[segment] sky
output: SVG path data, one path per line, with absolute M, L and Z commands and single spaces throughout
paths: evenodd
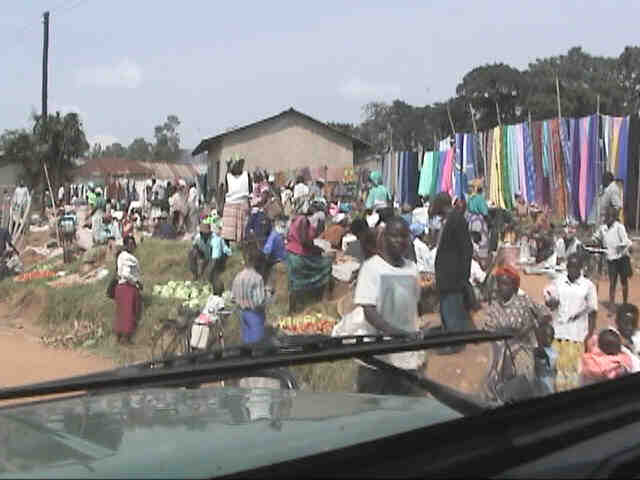
M 637 23 L 640 13 L 640 1 L 562 0 L 377 1 L 291 1 L 131 0 L 1 0 L 3 12 L 0 16 L 0 130 L 28 127 L 30 114 L 41 110 L 42 38 L 42 12 L 50 10 L 49 111 L 79 112 L 90 142 L 107 145 L 115 141 L 128 145 L 136 136 L 152 140 L 154 126 L 162 123 L 169 114 L 176 114 L 182 122 L 179 128 L 183 148 L 194 148 L 201 139 L 276 114 L 291 107 L 323 121 L 360 122 L 363 105 L 371 101 L 392 101 L 398 98 L 418 107 L 451 97 L 465 73 L 486 63 L 503 62 L 522 70 L 535 59 L 564 53 L 575 45 L 594 55 L 618 56 L 627 45 L 639 44 Z

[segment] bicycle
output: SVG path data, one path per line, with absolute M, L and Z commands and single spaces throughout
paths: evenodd
M 205 348 L 201 349 L 192 346 L 191 336 L 192 328 L 197 321 L 200 312 L 186 308 L 180 307 L 178 313 L 178 319 L 173 319 L 169 318 L 164 320 L 159 329 L 154 335 L 152 341 L 151 356 L 153 360 L 163 360 L 197 351 L 205 351 L 210 350 L 213 346 L 218 344 L 224 348 L 224 321 L 233 313 L 228 310 L 223 310 L 217 313 L 219 318 L 215 321 L 206 325 L 209 329 Z

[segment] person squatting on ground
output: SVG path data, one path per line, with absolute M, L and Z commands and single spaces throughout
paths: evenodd
M 225 268 L 227 256 L 231 255 L 231 251 L 222 238 L 216 232 L 212 232 L 212 228 L 210 224 L 202 223 L 200 227 L 200 232 L 194 236 L 191 249 L 188 256 L 190 270 L 194 276 L 194 281 L 198 281 L 205 277 L 209 283 L 213 284 L 216 276 L 223 272 Z

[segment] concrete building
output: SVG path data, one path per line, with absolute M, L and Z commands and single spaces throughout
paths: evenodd
M 245 126 L 202 140 L 191 154 L 195 156 L 207 152 L 208 170 L 208 184 L 212 186 L 218 185 L 225 178 L 228 160 L 235 155 L 245 158 L 245 168 L 250 171 L 256 168 L 263 168 L 271 172 L 280 172 L 307 167 L 311 169 L 321 167 L 334 170 L 354 167 L 368 153 L 370 146 L 367 142 L 351 136 L 305 114 L 291 108 L 276 115 Z

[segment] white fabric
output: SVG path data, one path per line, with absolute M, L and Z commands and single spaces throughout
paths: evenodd
M 242 174 L 237 177 L 230 173 L 227 173 L 226 180 L 227 178 L 228 190 L 225 199 L 226 203 L 232 204 L 241 203 L 247 200 L 249 196 L 249 176 L 247 171 L 243 171 Z
M 188 205 L 191 207 L 197 207 L 198 205 L 198 191 L 196 187 L 192 186 L 189 191 L 188 196 Z
M 620 222 L 616 221 L 609 227 L 603 224 L 594 236 L 594 237 L 602 242 L 603 246 L 607 251 L 607 260 L 611 261 L 620 258 L 627 252 L 628 248 L 632 243 L 628 237 L 625 227 Z
M 293 193 L 293 199 L 295 199 L 299 197 L 304 196 L 309 194 L 309 187 L 303 183 L 299 183 L 294 186 Z
M 351 233 L 348 233 L 343 236 L 341 247 L 343 252 L 346 252 L 347 249 L 349 244 L 355 241 L 357 241 L 357 237 Z
M 479 285 L 483 283 L 486 277 L 486 273 L 482 269 L 479 263 L 474 259 L 472 259 L 470 271 L 470 276 L 469 280 L 472 285 Z
M 374 228 L 377 224 L 380 218 L 379 214 L 376 212 L 374 212 L 370 215 L 366 216 L 366 220 L 369 227 L 370 228 Z
M 419 207 L 414 209 L 412 215 L 412 223 L 418 223 L 429 226 L 429 221 L 428 208 L 424 207 Z
M 598 311 L 598 300 L 595 285 L 588 279 L 582 276 L 574 282 L 570 282 L 567 275 L 563 274 L 558 276 L 555 280 L 544 289 L 543 294 L 545 300 L 554 299 L 559 301 L 559 305 L 553 315 L 553 325 L 555 332 L 555 338 L 580 342 L 584 341 L 588 332 L 588 324 L 589 312 L 587 311 L 575 320 L 571 321 L 568 319 L 587 308 L 591 311 Z
M 640 358 L 634 353 L 625 346 L 621 344 L 621 350 L 629 356 L 631 360 L 631 369 L 630 373 L 636 373 L 640 371 Z
M 142 283 L 140 267 L 138 259 L 127 251 L 124 251 L 119 254 L 117 261 L 117 273 L 120 283 L 128 282 L 136 285 Z
M 578 248 L 581 244 L 581 243 L 578 239 L 574 237 L 568 248 L 566 248 L 566 254 L 567 258 L 571 255 L 577 252 Z
M 557 237 L 555 243 L 555 252 L 557 256 L 557 258 L 561 261 L 565 260 L 567 256 L 565 245 L 563 238 L 559 237 Z
M 636 355 L 640 355 L 640 330 L 634 330 L 634 332 L 631 337 L 631 340 L 633 344 L 633 348 L 634 352 Z
M 618 209 L 622 207 L 622 193 L 616 181 L 612 181 L 607 187 L 604 191 L 602 197 L 601 202 L 601 208 L 603 213 L 605 213 L 605 209 L 609 206 L 612 206 Z
M 58 191 L 58 200 L 61 201 L 63 199 L 64 195 L 64 188 L 65 187 L 61 186 Z
M 407 331 L 417 331 L 417 303 L 419 296 L 418 271 L 415 263 L 405 260 L 403 267 L 396 267 L 387 263 L 380 255 L 375 255 L 363 263 L 359 273 L 354 295 L 354 303 L 363 306 L 375 305 L 378 312 L 386 322 L 400 329 Z M 425 355 L 420 352 L 404 352 L 386 356 L 384 360 L 400 368 L 407 369 L 416 369 L 422 363 L 421 358 Z
M 15 189 L 14 194 L 11 202 L 15 205 L 19 205 L 26 204 L 29 198 L 29 192 L 26 186 L 18 187 Z
M 435 259 L 437 251 L 437 248 L 430 249 L 420 238 L 415 238 L 413 242 L 416 256 L 416 261 L 418 272 L 423 273 L 435 273 Z

